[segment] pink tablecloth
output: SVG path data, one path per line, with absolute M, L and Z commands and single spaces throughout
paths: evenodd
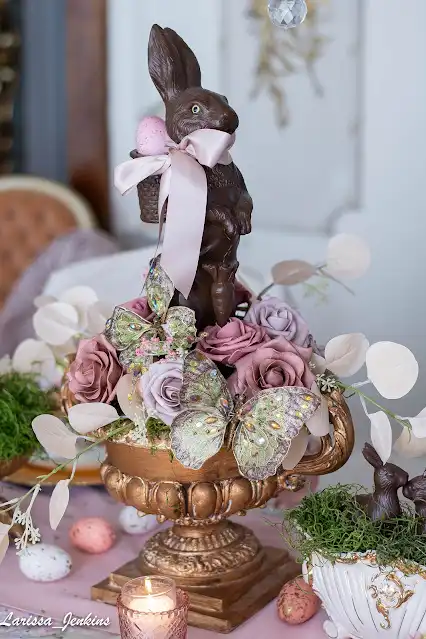
M 48 524 L 48 491 L 37 498 L 33 512 L 34 524 L 40 527 L 44 542 L 57 544 L 72 555 L 73 569 L 69 577 L 59 582 L 48 584 L 31 582 L 23 576 L 18 567 L 18 559 L 11 548 L 0 568 L 0 604 L 10 608 L 23 609 L 31 613 L 61 619 L 68 611 L 78 616 L 94 615 L 111 618 L 110 633 L 119 634 L 115 607 L 90 601 L 90 586 L 105 578 L 113 570 L 136 556 L 145 540 L 145 536 L 133 536 L 118 533 L 118 542 L 111 551 L 99 556 L 85 554 L 71 547 L 67 535 L 71 523 L 84 516 L 103 516 L 116 526 L 117 518 L 122 505 L 116 503 L 100 488 L 73 488 L 67 514 L 56 532 L 50 530 Z M 267 635 L 268 639 L 324 639 L 325 635 L 322 630 L 322 613 L 303 626 L 291 627 L 278 620 L 274 602 L 231 634 L 236 639 L 251 639 Z M 245 517 L 244 523 L 252 528 L 263 543 L 278 546 L 282 544 L 279 532 L 267 523 L 258 511 Z M 191 628 L 187 639 L 207 639 L 223 636 L 218 634 Z M 10 498 L 18 494 L 18 488 L 2 485 L 1 494 Z

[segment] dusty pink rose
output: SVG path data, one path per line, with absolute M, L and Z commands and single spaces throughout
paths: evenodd
M 80 341 L 75 359 L 71 365 L 68 376 L 70 390 L 78 401 L 84 403 L 93 402 L 110 403 L 115 397 L 117 384 L 123 373 L 123 369 L 119 363 L 116 351 L 102 334 L 89 339 L 84 339 Z
M 144 401 L 145 406 L 149 412 L 155 415 L 167 425 L 171 425 L 174 419 L 181 410 L 180 403 L 180 395 L 183 379 L 183 362 L 178 360 L 160 360 L 150 366 L 148 371 L 142 376 L 139 384 L 139 388 Z
M 264 344 L 251 353 L 240 359 L 235 364 L 236 370 L 228 380 L 228 386 L 233 395 L 245 394 L 249 398 L 262 390 L 286 386 L 293 386 L 310 388 L 315 380 L 315 377 L 308 365 L 312 354 L 312 348 L 296 346 L 284 338 L 280 337 Z
M 153 313 L 148 304 L 147 297 L 139 297 L 120 305 L 130 310 L 137 314 L 144 319 L 151 319 Z
M 264 328 L 250 324 L 238 318 L 231 318 L 227 324 L 223 327 L 215 326 L 206 328 L 207 337 L 199 341 L 198 349 L 207 355 L 211 360 L 229 365 L 233 365 L 243 357 L 258 349 L 260 345 L 270 340 Z
M 264 327 L 271 338 L 279 337 L 283 337 L 299 346 L 308 346 L 310 339 L 309 328 L 305 321 L 299 313 L 289 305 L 278 298 L 267 298 L 257 302 L 252 305 L 245 317 L 245 321 Z

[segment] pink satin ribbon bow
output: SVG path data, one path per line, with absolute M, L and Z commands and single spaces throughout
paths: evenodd
M 207 179 L 203 165 L 212 168 L 217 164 L 230 164 L 232 159 L 228 151 L 235 143 L 235 136 L 221 131 L 206 129 L 200 129 L 188 135 L 178 144 L 168 140 L 169 154 L 139 157 L 123 163 L 115 169 L 114 183 L 122 195 L 151 175 L 161 175 L 158 209 L 160 223 L 164 203 L 168 197 L 167 214 L 161 260 L 161 264 L 173 282 L 175 287 L 187 299 L 194 281 L 198 263 L 204 227 L 207 204 Z

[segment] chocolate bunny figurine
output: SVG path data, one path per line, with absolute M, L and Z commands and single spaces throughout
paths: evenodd
M 414 502 L 417 515 L 421 520 L 419 523 L 419 530 L 422 534 L 426 534 L 426 471 L 421 475 L 413 478 L 404 486 L 403 491 L 404 497 Z
M 253 204 L 242 175 L 234 163 L 228 165 L 218 164 L 212 169 L 205 167 L 208 191 L 207 206 L 204 231 L 196 277 L 188 301 L 177 293 L 172 303 L 191 306 L 196 313 L 198 327 L 203 328 L 210 324 L 224 325 L 235 310 L 234 291 L 235 275 L 238 267 L 237 252 L 240 236 L 250 233 Z M 154 25 L 151 31 L 148 50 L 149 73 L 165 104 L 167 134 L 177 145 L 187 135 L 199 129 L 212 129 L 234 134 L 239 124 L 239 119 L 225 97 L 202 88 L 200 67 L 196 57 L 189 47 L 175 31 Z M 138 184 L 141 219 L 145 222 L 158 222 L 157 206 L 159 186 L 159 177 L 152 177 Z M 157 197 L 153 199 L 153 191 L 157 187 Z M 137 157 L 137 152 L 132 152 L 132 157 Z M 182 211 L 182 225 L 184 222 L 184 211 Z
M 385 520 L 401 516 L 402 512 L 398 496 L 398 489 L 405 486 L 408 481 L 408 474 L 402 469 L 391 463 L 384 464 L 372 444 L 366 443 L 362 452 L 366 461 L 374 467 L 374 483 L 375 489 L 373 494 L 361 495 L 357 496 L 357 501 L 366 511 L 369 517 L 374 521 L 381 520 Z

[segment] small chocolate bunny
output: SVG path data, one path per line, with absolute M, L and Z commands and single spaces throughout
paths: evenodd
M 373 521 L 390 519 L 396 517 L 401 516 L 402 512 L 400 502 L 398 496 L 398 489 L 405 486 L 408 481 L 408 474 L 401 468 L 391 463 L 384 464 L 372 444 L 366 443 L 362 452 L 364 457 L 368 463 L 374 467 L 374 484 L 375 488 L 374 493 L 357 496 L 357 501 L 366 511 L 368 515 Z
M 234 163 L 228 165 L 218 164 L 212 169 L 205 167 L 208 190 L 208 197 L 204 232 L 197 273 L 192 290 L 187 301 L 177 294 L 174 303 L 187 305 L 195 310 L 198 325 L 203 328 L 210 324 L 225 325 L 235 308 L 234 291 L 235 275 L 238 267 L 237 252 L 240 236 L 250 233 L 253 204 L 242 175 Z M 194 53 L 175 31 L 154 25 L 151 31 L 148 50 L 149 73 L 165 104 L 167 133 L 175 143 L 180 143 L 185 136 L 199 129 L 212 129 L 234 134 L 239 124 L 239 118 L 224 96 L 202 88 L 200 66 Z M 145 222 L 159 222 L 155 207 L 159 198 L 153 198 L 155 188 L 159 189 L 159 177 L 152 177 L 138 184 L 141 219 Z M 132 152 L 132 157 L 136 157 L 138 153 Z
M 426 469 L 423 474 L 412 479 L 403 487 L 403 496 L 414 502 L 417 515 L 421 520 L 419 523 L 419 530 L 422 534 L 426 534 Z

